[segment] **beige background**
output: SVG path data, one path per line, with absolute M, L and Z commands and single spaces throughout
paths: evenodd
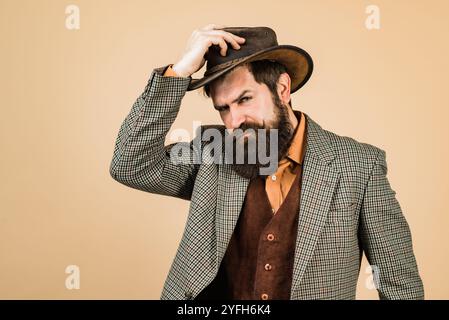
M 0 207 L 0 298 L 78 299 L 117 298 L 158 299 L 184 228 L 189 202 L 132 190 L 119 184 L 110 177 L 108 171 L 119 126 L 143 88 L 153 68 L 175 62 L 180 56 L 193 29 L 212 22 L 227 25 L 270 26 L 275 29 L 281 44 L 295 44 L 307 50 L 315 60 L 315 71 L 309 83 L 292 97 L 295 108 L 305 112 L 327 129 L 386 149 L 389 168 L 388 176 L 412 230 L 415 251 L 428 299 L 449 299 L 448 252 L 449 193 L 448 111 L 449 1 L 417 1 L 395 0 L 361 1 L 226 1 L 226 5 L 211 1 L 121 1 L 117 0 L 75 1 L 0 0 L 0 10 L 1 174 Z M 192 132 L 192 120 L 215 124 L 220 121 L 210 102 L 198 92 L 188 92 L 174 128 L 185 128 Z M 81 30 L 65 29 L 65 7 L 69 4 L 79 5 L 81 15 Z M 78 291 L 65 289 L 65 268 L 72 263 L 81 269 L 81 287 Z M 381 11 L 381 30 L 365 29 L 366 5 L 377 4 Z M 377 299 L 377 292 L 365 288 L 365 261 L 359 282 L 358 299 Z

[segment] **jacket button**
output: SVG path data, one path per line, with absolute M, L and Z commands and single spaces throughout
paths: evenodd
M 272 270 L 272 265 L 270 264 L 265 264 L 264 268 L 267 272 L 268 271 Z
M 261 299 L 264 300 L 268 300 L 269 297 L 268 294 L 264 293 L 261 295 Z
M 274 236 L 274 235 L 270 233 L 270 234 L 267 235 L 267 240 L 269 241 L 273 241 L 275 237 Z
M 191 300 L 193 298 L 193 294 L 190 292 L 186 292 L 185 295 L 185 297 L 187 300 Z

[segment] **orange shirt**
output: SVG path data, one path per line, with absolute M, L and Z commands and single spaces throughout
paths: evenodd
M 305 134 L 305 122 L 306 120 L 304 115 L 301 111 L 301 118 L 300 116 L 298 127 L 296 128 L 294 137 L 286 157 L 281 160 L 278 165 L 278 168 L 274 174 L 267 177 L 265 183 L 265 189 L 272 208 L 273 214 L 275 214 L 286 197 L 293 183 L 296 176 L 295 173 L 295 169 L 298 165 L 302 165 L 304 153 L 304 149 L 303 146 L 305 142 L 304 136 Z M 171 64 L 165 71 L 164 76 L 178 76 L 172 68 Z
M 164 74 L 164 76 L 171 76 L 176 77 L 178 76 L 174 70 L 172 68 L 172 64 L 170 64 L 168 68 L 166 70 Z
M 305 118 L 304 113 L 301 112 L 298 127 L 297 127 L 291 144 L 288 150 L 287 156 L 282 159 L 279 162 L 277 171 L 273 175 L 266 177 L 265 188 L 274 213 L 276 213 L 279 208 L 286 197 L 296 177 L 295 170 L 297 166 L 302 165 L 304 156 L 304 150 L 303 146 L 305 142 L 304 135 L 305 137 Z M 297 171 L 299 175 L 302 167 Z

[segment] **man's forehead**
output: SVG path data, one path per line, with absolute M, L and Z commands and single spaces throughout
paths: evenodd
M 227 76 L 221 81 L 211 86 L 211 96 L 214 103 L 219 104 L 226 103 L 230 100 L 234 100 L 244 91 L 252 92 L 256 90 L 257 83 L 254 78 L 251 72 L 246 68 L 240 68 Z

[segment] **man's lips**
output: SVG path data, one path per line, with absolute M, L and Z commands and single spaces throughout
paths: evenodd
M 236 135 L 235 134 L 235 139 L 238 141 L 243 140 L 241 139 L 247 138 L 251 136 L 254 136 L 256 130 L 247 130 L 243 132 Z

